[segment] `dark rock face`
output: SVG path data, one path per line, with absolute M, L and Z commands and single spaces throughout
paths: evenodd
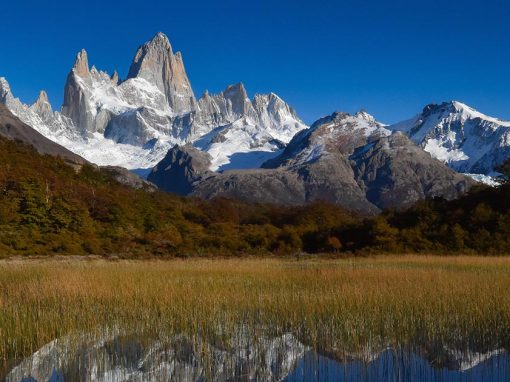
M 17 140 L 32 146 L 41 154 L 46 154 L 54 156 L 60 156 L 67 162 L 74 165 L 81 165 L 87 163 L 86 160 L 54 142 L 48 139 L 34 129 L 22 122 L 9 111 L 5 105 L 0 104 L 0 136 L 13 140 Z
M 124 168 L 115 166 L 102 166 L 100 170 L 106 172 L 111 176 L 120 183 L 134 189 L 144 189 L 151 192 L 157 190 L 157 187 L 153 184 L 145 180 L 139 176 L 128 170 Z
M 189 194 L 208 199 L 219 196 L 231 197 L 247 201 L 294 205 L 320 200 L 334 203 L 356 212 L 366 214 L 377 214 L 381 209 L 393 207 L 403 208 L 423 198 L 434 197 L 455 198 L 468 190 L 475 182 L 463 175 L 457 173 L 430 155 L 399 132 L 392 133 L 365 112 L 360 112 L 353 116 L 345 113 L 336 113 L 320 120 L 309 129 L 297 134 L 281 155 L 265 163 L 261 169 L 228 171 L 221 173 L 207 171 L 210 162 L 203 152 L 187 147 L 174 147 L 154 169 L 148 179 L 167 191 L 175 192 L 185 195 Z
M 395 133 L 390 136 L 382 138 L 357 149 L 350 157 L 356 181 L 365 192 L 368 200 L 381 208 L 395 207 L 400 208 L 406 207 L 421 199 L 435 197 L 442 197 L 448 199 L 456 198 L 467 191 L 475 182 L 469 178 L 452 170 L 413 143 L 403 133 Z
M 306 203 L 306 190 L 303 182 L 298 173 L 281 169 L 274 170 L 258 169 L 253 170 L 238 170 L 228 171 L 224 173 L 212 173 L 208 176 L 203 178 L 192 187 L 191 194 L 202 198 L 209 199 L 220 196 L 224 196 L 246 201 L 291 205 L 298 205 Z
M 193 183 L 198 180 L 201 176 L 205 175 L 209 172 L 210 160 L 209 154 L 198 150 L 191 146 L 176 146 L 170 149 L 164 159 L 155 166 L 149 175 L 147 179 L 165 191 L 183 195 L 189 195 L 193 190 Z
M 299 173 L 306 190 L 306 202 L 319 201 L 324 201 L 340 205 L 350 210 L 365 214 L 375 214 L 379 212 L 379 207 L 366 199 L 365 194 L 354 178 L 353 170 L 350 165 L 348 159 L 344 156 L 338 154 L 300 165 L 292 170 Z

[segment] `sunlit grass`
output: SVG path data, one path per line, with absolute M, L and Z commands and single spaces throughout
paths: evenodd
M 262 329 L 277 334 L 290 331 L 305 343 L 327 353 L 339 355 L 360 351 L 368 346 L 375 348 L 395 344 L 420 346 L 442 344 L 461 349 L 485 350 L 510 346 L 510 258 L 406 256 L 332 260 L 288 260 L 269 259 L 138 261 L 111 262 L 99 260 L 15 260 L 0 262 L 0 359 L 17 359 L 28 355 L 52 340 L 73 332 L 90 333 L 108 328 L 121 328 L 127 332 L 144 333 L 151 336 L 184 333 L 228 342 L 229 334 L 243 325 L 256 330 Z

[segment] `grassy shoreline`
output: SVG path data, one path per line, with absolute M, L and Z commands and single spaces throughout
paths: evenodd
M 374 348 L 389 345 L 438 346 L 445 345 L 468 351 L 483 351 L 510 346 L 510 257 L 480 257 L 408 255 L 334 259 L 256 258 L 235 259 L 111 260 L 78 258 L 41 259 L 12 258 L 0 261 L 0 360 L 18 359 L 29 355 L 46 343 L 73 332 L 92 333 L 113 327 L 150 336 L 161 336 L 176 333 L 196 334 L 228 342 L 228 335 L 243 325 L 253 329 L 264 328 L 274 334 L 292 332 L 303 342 L 329 354 L 340 356 L 348 352 L 355 352 L 370 346 Z

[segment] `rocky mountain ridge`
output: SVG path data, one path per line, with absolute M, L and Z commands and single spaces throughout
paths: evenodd
M 298 118 L 296 111 L 274 93 L 258 94 L 251 99 L 242 83 L 228 86 L 218 94 L 205 93 L 197 100 L 185 70 L 182 55 L 174 52 L 168 38 L 160 32 L 155 37 L 137 49 L 125 80 L 115 72 L 111 75 L 90 65 L 87 51 L 80 51 L 68 75 L 64 91 L 64 101 L 61 111 L 53 111 L 46 93 L 42 91 L 34 105 L 26 105 L 14 97 L 6 80 L 0 77 L 0 101 L 13 113 L 44 136 L 95 163 L 150 173 L 149 179 L 167 191 L 204 197 L 229 196 L 251 201 L 290 204 L 301 204 L 316 200 L 326 200 L 363 213 L 373 213 L 385 208 L 407 206 L 422 198 L 439 196 L 449 199 L 456 197 L 470 188 L 473 181 L 447 168 L 444 163 L 457 171 L 492 175 L 495 168 L 510 156 L 510 123 L 486 116 L 457 101 L 425 107 L 422 113 L 410 120 L 390 126 L 385 125 L 363 110 L 353 115 L 337 112 L 320 119 L 309 128 Z
M 21 121 L 12 114 L 6 106 L 0 103 L 0 136 L 1 136 L 10 140 L 17 140 L 34 147 L 38 153 L 61 157 L 69 164 L 73 166 L 80 166 L 86 163 L 86 160 L 50 140 Z M 45 98 L 43 94 L 42 97 L 40 96 L 38 101 Z M 37 106 L 37 102 L 33 106 Z
M 420 114 L 408 120 L 392 125 L 388 129 L 403 131 L 415 142 L 436 158 L 444 162 L 457 171 L 465 173 L 484 174 L 493 174 L 498 165 L 504 162 L 510 155 L 510 121 L 504 121 L 485 115 L 458 101 L 452 101 L 439 104 L 431 104 L 426 106 Z
M 160 32 L 153 39 L 138 48 L 125 80 L 120 80 L 117 72 L 111 75 L 90 66 L 87 52 L 83 50 L 78 53 L 74 65 L 68 75 L 64 91 L 64 101 L 61 112 L 53 111 L 45 95 L 33 105 L 26 105 L 14 97 L 5 78 L 0 79 L 0 101 L 22 120 L 49 138 L 97 164 L 121 166 L 132 169 L 153 167 L 174 144 L 196 143 L 199 148 L 212 152 L 214 169 L 227 165 L 238 166 L 231 157 L 241 152 L 241 167 L 257 166 L 288 142 L 296 132 L 306 127 L 293 110 L 275 94 L 257 95 L 251 101 L 242 84 L 228 86 L 221 94 L 211 95 L 207 92 L 197 101 L 185 71 L 182 56 L 179 52 L 174 54 L 168 38 Z
M 261 169 L 224 171 L 220 173 L 208 171 L 210 156 L 186 146 L 172 148 L 163 161 L 155 167 L 147 178 L 167 191 L 187 195 L 192 195 L 207 199 L 221 196 L 256 202 L 297 205 L 320 200 L 337 204 L 350 210 L 365 214 L 373 214 L 385 208 L 404 208 L 423 198 L 434 197 L 455 198 L 467 191 L 475 183 L 469 178 L 457 173 L 432 157 L 400 132 L 391 132 L 364 111 L 353 115 L 337 112 L 316 122 L 310 129 L 298 133 L 280 155 L 264 163 Z
M 45 136 L 92 162 L 102 165 L 122 166 L 131 169 L 150 169 L 163 158 L 171 147 L 190 143 L 211 155 L 210 170 L 256 168 L 277 156 L 296 133 L 307 128 L 293 109 L 274 93 L 256 95 L 250 99 L 242 83 L 227 86 L 225 90 L 216 95 L 206 92 L 197 100 L 185 70 L 182 55 L 174 51 L 167 37 L 162 33 L 157 33 L 154 38 L 138 47 L 125 80 L 121 80 L 116 70 L 112 75 L 90 66 L 87 52 L 83 50 L 78 53 L 65 85 L 62 111 L 53 111 L 44 90 L 34 105 L 26 105 L 14 97 L 5 78 L 0 78 L 0 99 L 16 116 Z M 493 175 L 497 166 L 510 156 L 510 122 L 489 117 L 460 102 L 452 101 L 426 106 L 421 113 L 409 120 L 389 126 L 374 122 L 366 111 L 366 131 L 373 129 L 404 132 L 427 152 L 459 172 Z M 344 138 L 347 150 L 363 135 L 347 129 Z

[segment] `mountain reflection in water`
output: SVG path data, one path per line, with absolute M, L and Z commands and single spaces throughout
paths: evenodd
M 131 335 L 109 335 L 97 341 L 81 335 L 78 341 L 68 336 L 49 343 L 11 369 L 6 378 L 7 382 L 50 381 L 245 381 L 441 381 L 449 382 L 472 381 L 510 381 L 510 357 L 507 351 L 501 350 L 484 353 L 463 353 L 449 349 L 433 360 L 429 354 L 426 359 L 417 353 L 400 348 L 394 349 L 388 348 L 379 352 L 365 353 L 361 356 L 350 356 L 347 361 L 334 360 L 318 353 L 300 343 L 292 334 L 288 333 L 277 337 L 241 335 L 228 341 L 228 345 L 220 340 L 210 341 L 192 340 L 182 335 L 160 340 L 144 339 Z

